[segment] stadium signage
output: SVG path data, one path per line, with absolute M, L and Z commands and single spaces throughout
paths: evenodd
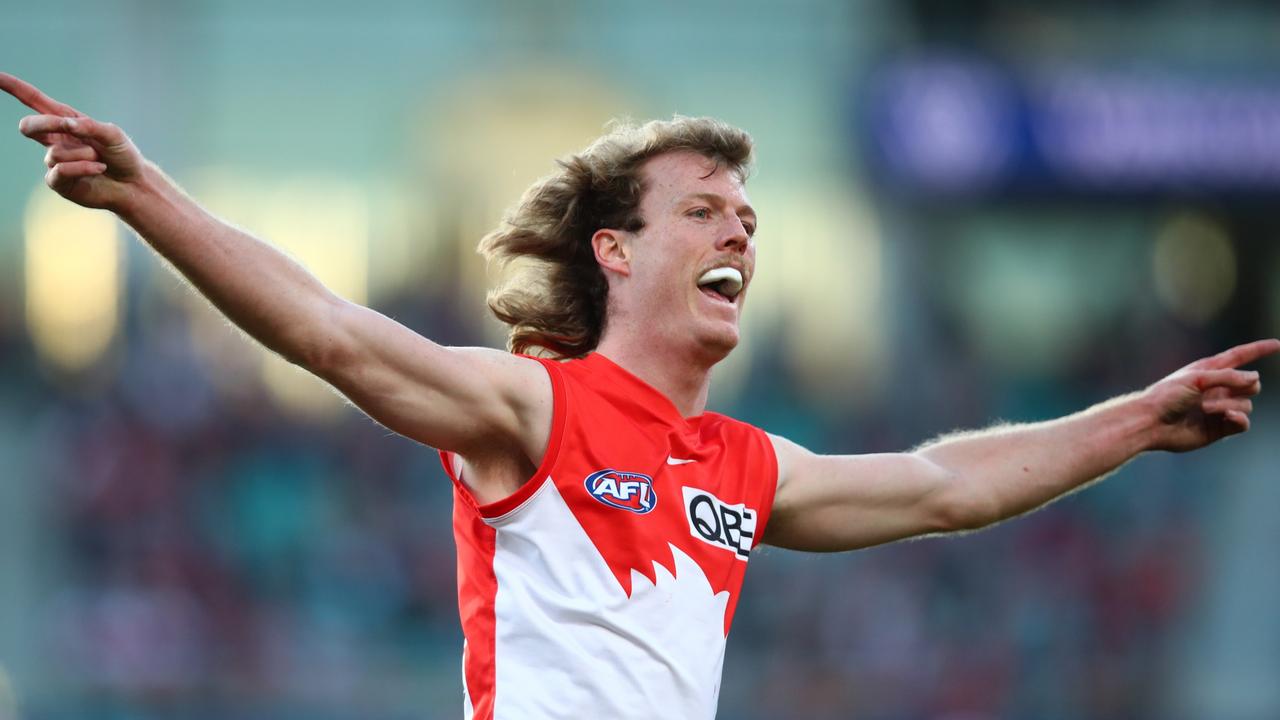
M 1117 70 L 1067 65 L 1037 66 L 1034 70 L 1003 65 L 974 56 L 938 54 L 888 62 L 875 70 L 863 88 L 859 122 L 865 154 L 875 177 L 882 185 L 902 192 L 955 196 L 1026 194 L 1158 194 L 1195 190 L 1231 195 L 1274 193 L 1280 186 L 1280 133 L 1275 132 L 1275 118 L 1280 117 L 1280 83 L 1259 72 L 1253 76 L 1146 70 Z

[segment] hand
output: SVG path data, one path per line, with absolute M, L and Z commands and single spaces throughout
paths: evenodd
M 124 204 L 140 181 L 146 161 L 129 138 L 117 126 L 96 121 L 71 107 L 53 100 L 33 86 L 11 75 L 0 73 L 0 88 L 40 114 L 27 116 L 20 121 L 19 131 L 48 148 L 44 163 L 49 167 L 44 179 L 47 185 L 64 197 L 85 207 L 117 210 Z
M 1155 408 L 1158 415 L 1158 424 L 1152 448 L 1180 452 L 1200 448 L 1224 437 L 1248 431 L 1250 425 L 1249 414 L 1252 410 L 1251 398 L 1261 391 L 1260 375 L 1255 371 L 1245 371 L 1237 368 L 1280 351 L 1280 340 L 1268 339 L 1234 347 L 1221 353 L 1192 363 L 1147 388 L 1141 395 Z

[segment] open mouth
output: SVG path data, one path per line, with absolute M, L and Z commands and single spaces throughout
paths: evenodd
M 698 280 L 698 285 L 701 292 L 715 300 L 732 304 L 744 286 L 742 272 L 732 267 L 720 267 L 707 271 Z

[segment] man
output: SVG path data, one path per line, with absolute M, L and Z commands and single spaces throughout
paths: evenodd
M 756 214 L 744 191 L 752 144 L 747 134 L 713 120 L 680 118 L 612 131 L 529 190 L 500 228 L 481 241 L 486 255 L 525 273 L 490 296 L 490 307 L 512 327 L 511 347 L 560 359 L 437 345 L 367 308 L 340 300 L 280 252 L 207 214 L 143 157 L 120 129 L 94 120 L 1 73 L 0 86 L 39 113 L 21 120 L 20 132 L 48 146 L 46 183 L 74 203 L 115 212 L 233 321 L 262 343 L 332 384 L 375 420 L 440 451 L 454 485 L 468 718 L 713 717 L 724 646 L 749 552 L 759 542 L 810 551 L 851 550 L 918 535 L 978 528 L 1023 513 L 1101 477 L 1144 450 L 1187 451 L 1246 430 L 1260 376 L 1238 367 L 1280 350 L 1280 340 L 1260 340 L 1193 363 L 1145 389 L 1059 420 L 949 436 L 908 454 L 821 456 L 776 436 L 705 410 L 711 369 L 738 344 L 739 320 L 754 270 Z

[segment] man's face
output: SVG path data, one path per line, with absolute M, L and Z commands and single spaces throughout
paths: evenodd
M 630 275 L 612 289 L 622 291 L 619 301 L 627 303 L 631 315 L 644 319 L 644 331 L 658 333 L 664 342 L 658 347 L 677 347 L 686 342 L 718 362 L 738 344 L 739 321 L 748 285 L 754 271 L 755 247 L 752 237 L 757 221 L 737 174 L 694 152 L 675 152 L 652 158 L 642 168 L 647 185 L 639 208 L 646 227 L 629 238 L 631 252 Z

